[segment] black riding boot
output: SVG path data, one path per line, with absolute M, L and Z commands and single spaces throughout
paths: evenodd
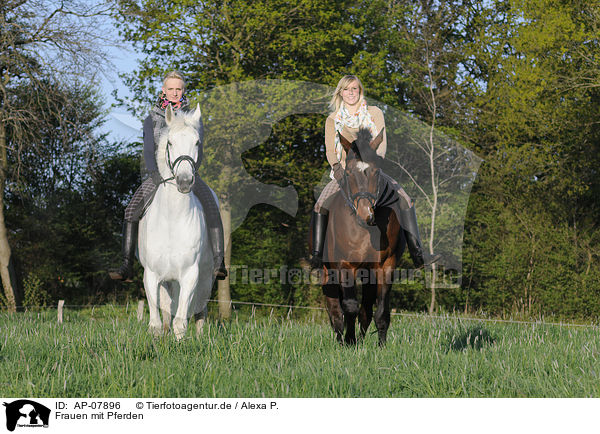
M 121 266 L 118 270 L 109 272 L 110 279 L 119 280 L 127 282 L 131 282 L 133 277 L 133 265 L 135 249 L 138 232 L 138 222 L 130 222 L 125 219 L 123 226 L 123 233 L 122 248 L 123 262 Z
M 221 280 L 225 279 L 228 274 L 224 262 L 224 236 L 222 223 L 219 210 L 215 199 L 212 192 L 206 183 L 197 176 L 193 186 L 194 193 L 201 203 L 205 214 L 208 230 L 213 252 L 215 270 L 214 275 L 216 279 Z
M 215 271 L 215 276 L 217 280 L 223 280 L 227 277 L 227 272 L 224 261 L 224 239 L 222 225 L 219 227 L 213 227 L 209 228 L 209 234 L 211 242 L 213 248 L 213 252 Z
M 328 214 L 323 214 L 313 211 L 312 218 L 312 234 L 313 250 L 310 261 L 311 269 L 318 269 L 322 267 L 323 263 L 323 252 L 328 220 Z
M 415 266 L 418 268 L 430 265 L 437 261 L 442 257 L 438 254 L 430 255 L 424 252 L 423 249 L 418 227 L 416 214 L 414 206 L 404 209 L 398 208 L 400 216 L 400 222 L 403 229 L 407 244 L 408 249 Z

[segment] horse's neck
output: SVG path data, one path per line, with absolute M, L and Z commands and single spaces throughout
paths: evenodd
M 195 196 L 193 192 L 186 194 L 180 193 L 175 185 L 170 183 L 164 183 L 159 189 L 156 194 L 157 195 L 156 200 L 159 205 L 160 209 L 164 209 L 167 210 L 170 216 L 174 216 L 185 217 L 194 212 L 195 208 Z
M 163 179 L 167 179 L 172 176 L 167 164 L 167 141 L 161 137 L 161 138 L 158 142 L 156 153 L 156 160 L 158 169 L 160 174 Z

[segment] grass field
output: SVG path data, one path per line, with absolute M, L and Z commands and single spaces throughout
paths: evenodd
M 131 309 L 105 307 L 100 310 L 66 311 L 64 324 L 57 324 L 55 311 L 0 314 L 0 395 L 7 397 L 469 397 L 600 397 L 600 341 L 597 327 L 510 324 L 458 319 L 454 317 L 440 318 L 393 316 L 386 348 L 378 348 L 376 335 L 370 333 L 363 343 L 355 347 L 342 347 L 336 343 L 325 316 L 320 313 L 313 320 L 273 315 L 242 317 L 223 324 L 208 320 L 201 338 L 192 335 L 178 343 L 171 336 L 155 339 L 147 333 L 147 318 L 139 323 Z

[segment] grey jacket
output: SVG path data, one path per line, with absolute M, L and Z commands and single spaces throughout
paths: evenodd
M 143 126 L 143 137 L 144 147 L 143 152 L 146 170 L 150 174 L 159 170 L 156 160 L 156 144 L 164 128 L 166 128 L 165 114 L 165 110 L 158 107 L 154 106 L 145 120 Z M 203 156 L 203 138 L 204 132 L 202 119 L 200 119 L 199 128 L 199 142 L 198 157 L 195 165 L 196 169 L 199 167 Z M 190 111 L 189 105 L 178 109 L 186 112 Z

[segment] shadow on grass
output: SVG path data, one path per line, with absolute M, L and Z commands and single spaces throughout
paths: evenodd
M 495 341 L 494 337 L 482 326 L 476 326 L 468 328 L 454 331 L 448 338 L 447 351 L 462 351 L 468 348 L 471 348 L 476 350 L 480 350 L 485 347 L 493 345 Z

